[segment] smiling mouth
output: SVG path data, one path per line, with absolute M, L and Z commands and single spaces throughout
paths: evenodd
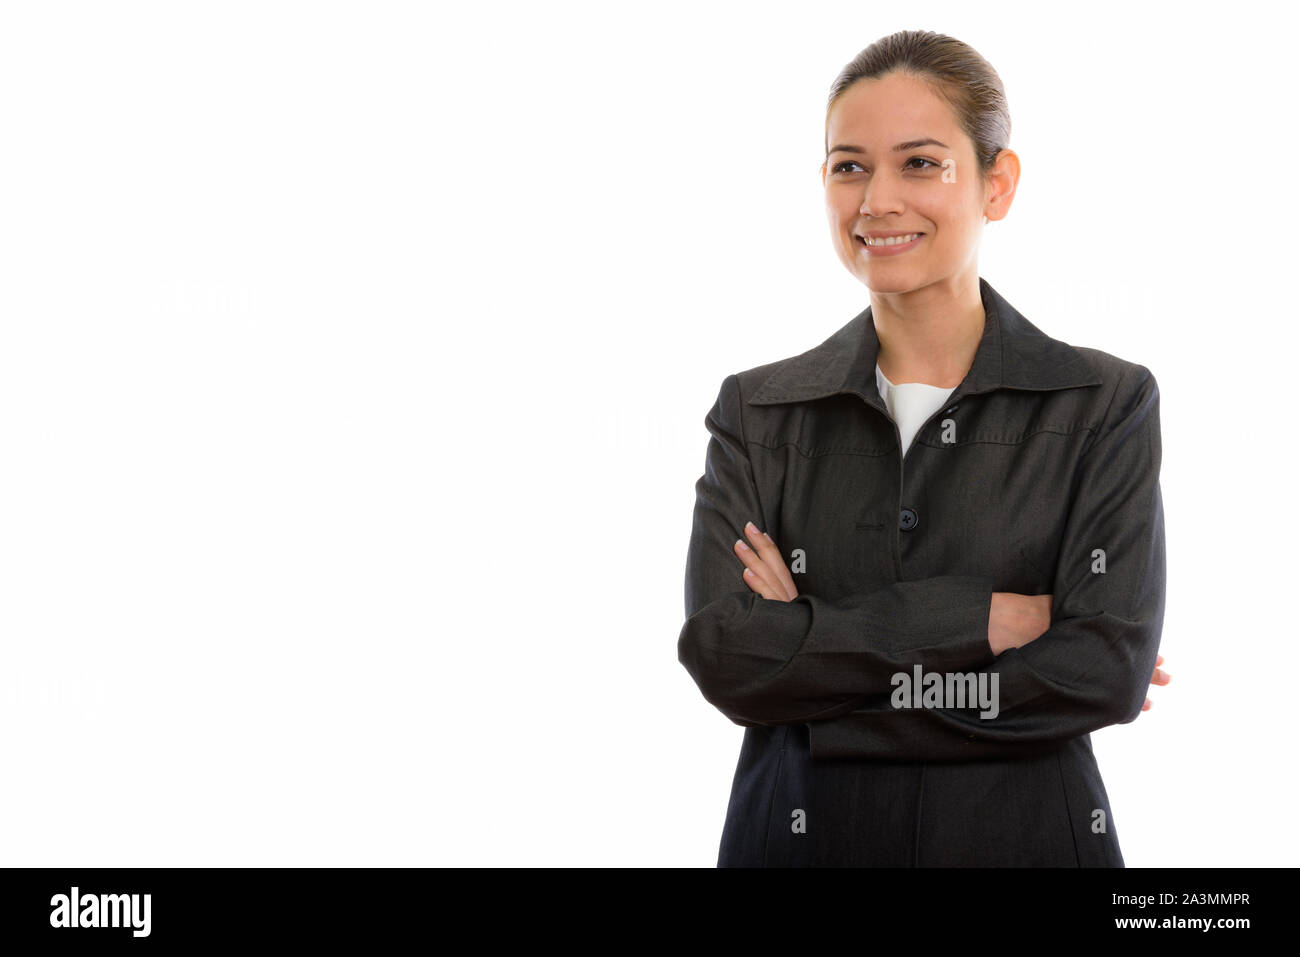
M 924 233 L 917 232 L 905 236 L 893 237 L 886 239 L 880 239 L 868 242 L 866 238 L 860 235 L 856 235 L 857 242 L 867 248 L 878 249 L 889 248 L 893 246 L 906 245 L 923 237 Z

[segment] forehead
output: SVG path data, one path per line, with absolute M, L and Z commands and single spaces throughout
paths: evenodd
M 951 107 L 926 83 L 916 78 L 899 74 L 892 74 L 883 78 L 857 81 L 839 97 L 830 113 L 828 129 L 830 143 L 851 143 L 867 149 L 889 149 L 898 142 L 925 137 L 933 137 L 954 146 L 958 143 L 959 125 Z

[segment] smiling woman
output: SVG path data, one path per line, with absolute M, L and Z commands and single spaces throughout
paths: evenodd
M 1091 747 L 1089 732 L 1139 716 L 1148 684 L 1168 681 L 1155 667 L 1164 611 L 1165 564 L 1158 387 L 1147 367 L 1049 337 L 1018 312 L 977 271 L 983 224 L 1008 216 L 1020 171 L 1002 85 L 994 69 L 967 45 L 938 33 L 906 32 L 881 39 L 854 58 L 831 87 L 821 174 L 834 247 L 841 263 L 869 289 L 870 306 L 807 353 L 727 376 L 704 423 L 711 436 L 696 493 L 678 656 L 708 701 L 745 730 L 720 847 L 718 865 L 1123 866 L 1115 822 Z M 989 688 L 996 701 L 956 701 L 926 694 L 904 709 L 893 692 L 908 675 L 925 675 L 936 686 Z
M 1010 209 L 1020 172 L 1019 156 L 1005 146 L 1011 126 L 1000 84 L 990 66 L 985 74 L 975 66 L 960 67 L 950 54 L 946 68 L 961 75 L 961 80 L 948 79 L 952 94 L 933 77 L 899 68 L 884 73 L 868 62 L 846 72 L 834 89 L 826 118 L 826 159 L 821 169 L 828 215 L 837 252 L 845 267 L 873 291 L 883 294 L 912 290 L 921 282 L 963 277 L 969 302 L 981 227 L 990 219 L 1002 219 Z

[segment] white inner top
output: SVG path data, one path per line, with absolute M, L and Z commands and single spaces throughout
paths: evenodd
M 898 426 L 902 442 L 901 454 L 905 456 L 919 428 L 944 404 L 955 388 L 945 388 L 922 383 L 906 383 L 895 385 L 886 378 L 877 363 L 876 372 L 878 390 L 891 416 Z

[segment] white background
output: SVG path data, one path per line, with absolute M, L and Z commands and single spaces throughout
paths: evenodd
M 0 18 L 0 861 L 11 866 L 278 865 L 713 865 L 742 732 L 704 700 L 676 658 L 691 508 L 708 438 L 702 420 L 727 374 L 810 349 L 870 303 L 832 251 L 819 178 L 826 93 L 837 73 L 860 49 L 896 29 L 933 28 L 968 42 L 996 66 L 1007 88 L 1023 176 L 1010 217 L 986 229 L 980 273 L 1048 335 L 1148 365 L 1160 383 L 1169 582 L 1162 652 L 1174 680 L 1137 721 L 1093 735 L 1128 865 L 1296 864 L 1296 348 L 1295 53 L 1278 5 L 1034 4 L 563 4 L 225 3 L 9 4 Z

